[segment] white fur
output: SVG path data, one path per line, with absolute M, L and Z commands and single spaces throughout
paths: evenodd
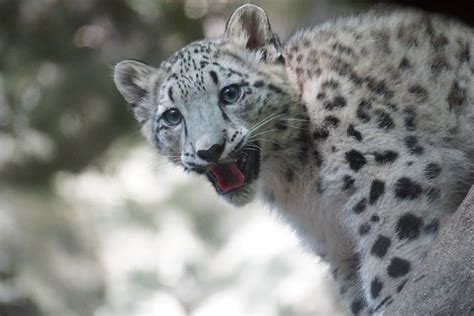
M 335 279 L 348 308 L 357 313 L 380 313 L 395 298 L 402 284 L 420 264 L 437 233 L 429 231 L 429 223 L 436 219 L 442 227 L 474 181 L 474 38 L 472 29 L 436 16 L 429 17 L 414 11 L 397 11 L 387 15 L 367 15 L 328 23 L 296 34 L 280 49 L 276 35 L 272 34 L 265 14 L 260 8 L 246 4 L 231 17 L 224 39 L 192 43 L 165 62 L 151 75 L 146 75 L 149 68 L 135 64 L 142 77 L 134 81 L 149 92 L 148 98 L 137 103 L 134 114 L 143 125 L 144 134 L 161 154 L 179 157 L 171 160 L 190 169 L 207 163 L 194 156 L 197 150 L 207 148 L 221 139 L 223 132 L 229 140 L 234 132 L 241 131 L 236 140 L 227 142 L 222 159 L 229 159 L 228 155 L 239 141 L 258 141 L 262 156 L 259 180 L 236 193 L 227 194 L 223 197 L 235 205 L 242 205 L 252 200 L 256 192 L 276 209 L 299 234 L 307 248 L 324 259 L 332 266 Z M 224 120 L 218 106 L 218 95 L 221 87 L 241 81 L 248 91 L 238 106 L 225 108 L 231 123 Z M 158 133 L 161 113 L 172 107 L 179 109 L 184 116 L 188 133 L 186 137 L 183 124 Z M 421 221 L 418 235 L 415 228 L 408 226 L 416 236 L 411 239 L 398 231 L 397 224 L 405 214 L 411 214 Z M 415 183 L 414 198 L 397 197 L 397 187 L 403 177 Z M 366 159 L 359 170 L 355 170 L 348 162 L 347 153 L 355 149 Z M 396 160 L 383 164 L 375 161 L 375 153 L 391 150 L 397 153 Z M 391 264 L 397 257 L 410 262 L 410 272 L 390 271 Z M 370 100 L 369 120 L 364 122 L 358 115 L 359 104 L 362 99 Z M 116 76 L 117 86 L 127 100 L 134 100 L 127 85 L 130 81 Z M 372 203 L 368 203 L 375 180 L 383 181 L 384 191 Z M 391 240 L 381 256 L 374 255 L 375 243 L 382 236 Z M 426 169 L 430 162 L 440 167 L 442 172 L 431 179 L 427 178 Z M 407 136 L 416 136 L 421 153 L 415 154 L 407 143 Z M 345 104 L 335 109 L 329 109 L 325 103 L 342 96 Z M 364 198 L 368 201 L 365 210 L 358 215 L 353 210 L 354 206 Z M 364 139 L 358 140 L 348 134 L 348 126 L 352 124 Z M 328 139 L 320 139 L 312 132 L 325 127 Z M 416 113 L 413 123 L 415 127 L 408 127 L 407 118 L 412 108 Z M 388 128 L 381 127 L 380 112 L 389 116 Z M 245 29 L 245 19 L 256 19 L 257 27 Z M 336 127 L 326 127 L 328 115 L 337 118 Z M 344 176 L 353 179 L 352 187 L 344 189 Z M 465 45 L 469 50 L 470 60 L 462 61 Z M 324 88 L 329 80 L 337 81 L 336 87 Z M 211 81 L 210 70 L 218 75 L 218 83 Z M 371 227 L 365 235 L 359 232 L 364 224 Z M 247 47 L 252 38 L 256 39 L 257 47 Z M 214 62 L 200 68 L 195 66 L 210 60 Z M 402 69 L 401 62 L 405 58 L 410 65 Z M 286 109 L 289 116 L 281 117 L 278 112 Z M 281 50 L 286 64 L 278 63 Z M 289 127 L 278 130 L 278 122 L 285 124 Z M 152 112 L 146 118 L 139 114 Z M 229 73 L 229 68 L 241 74 Z M 193 52 L 203 47 L 205 51 Z M 399 273 L 395 278 L 389 273 Z

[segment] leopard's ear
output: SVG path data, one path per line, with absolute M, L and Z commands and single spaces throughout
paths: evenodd
M 158 70 L 141 62 L 132 60 L 124 60 L 117 64 L 114 69 L 114 81 L 118 90 L 128 104 L 137 121 L 143 124 L 147 120 L 148 120 L 152 112 L 149 96 L 151 91 L 155 85 L 155 81 L 157 80 Z
M 268 17 L 265 11 L 261 8 L 252 4 L 245 4 L 236 9 L 228 21 L 224 35 L 227 40 L 252 50 L 265 48 L 270 46 L 278 50 L 280 45 L 277 35 L 272 32 Z
M 117 89 L 128 103 L 137 103 L 145 99 L 149 92 L 150 86 L 150 79 L 152 79 L 152 74 L 156 69 L 138 61 L 130 60 L 124 60 L 117 64 L 114 69 L 114 79 Z

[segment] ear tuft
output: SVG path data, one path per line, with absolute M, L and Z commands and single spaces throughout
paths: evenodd
M 232 42 L 243 45 L 247 48 L 253 50 L 258 49 L 270 44 L 275 46 L 279 43 L 278 38 L 272 31 L 268 17 L 265 11 L 261 8 L 252 4 L 245 4 L 236 9 L 230 18 L 227 24 L 224 36 L 227 39 Z
M 124 60 L 117 64 L 114 69 L 114 80 L 117 88 L 127 102 L 131 104 L 135 104 L 145 99 L 149 92 L 150 86 L 150 81 L 152 78 L 153 73 L 156 69 L 145 64 L 144 63 L 132 60 Z

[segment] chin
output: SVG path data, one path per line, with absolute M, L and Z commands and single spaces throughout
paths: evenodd
M 221 198 L 222 198 L 227 202 L 234 206 L 239 207 L 243 206 L 251 202 L 255 199 L 256 193 L 256 183 L 250 183 L 243 187 L 223 194 L 219 192 L 217 192 Z

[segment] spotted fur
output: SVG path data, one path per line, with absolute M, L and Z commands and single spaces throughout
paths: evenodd
M 123 61 L 116 66 L 115 81 L 147 138 L 159 152 L 191 172 L 203 173 L 210 164 L 196 154 L 217 144 L 223 145 L 213 154 L 224 161 L 246 146 L 261 151 L 259 179 L 240 190 L 221 195 L 235 205 L 247 204 L 257 194 L 278 211 L 299 234 L 308 248 L 333 266 L 333 274 L 349 312 L 355 315 L 380 313 L 395 300 L 414 270 L 419 267 L 437 233 L 445 224 L 474 180 L 474 61 L 471 56 L 474 49 L 474 30 L 442 17 L 406 10 L 372 14 L 340 20 L 298 32 L 283 45 L 272 31 L 265 12 L 254 5 L 244 5 L 231 16 L 222 39 L 193 42 L 155 68 L 136 61 Z M 239 85 L 243 94 L 238 103 L 229 106 L 219 102 L 219 93 L 226 85 Z M 182 113 L 182 122 L 176 126 L 168 126 L 162 123 L 163 112 L 174 107 Z

